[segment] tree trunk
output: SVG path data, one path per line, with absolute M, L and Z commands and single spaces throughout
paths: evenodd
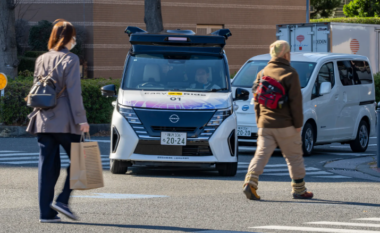
M 17 67 L 19 63 L 17 56 L 17 49 L 15 27 L 15 4 L 14 0 L 0 0 L 0 72 L 1 72 L 12 78 L 17 77 Z
M 145 0 L 145 12 L 144 23 L 145 21 L 147 31 L 151 33 L 157 33 L 163 31 L 163 25 L 161 9 L 161 0 Z

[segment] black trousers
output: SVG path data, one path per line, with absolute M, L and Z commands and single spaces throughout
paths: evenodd
M 37 133 L 39 147 L 40 147 L 38 183 L 39 193 L 40 219 L 50 219 L 55 217 L 58 213 L 54 210 L 50 208 L 50 204 L 53 202 L 55 186 L 60 174 L 61 165 L 60 154 L 60 144 L 64 149 L 70 159 L 71 145 L 72 142 L 80 142 L 81 138 L 81 135 L 66 133 Z M 71 192 L 70 185 L 70 165 L 67 169 L 67 175 L 63 189 L 56 201 L 67 205 L 68 204 Z

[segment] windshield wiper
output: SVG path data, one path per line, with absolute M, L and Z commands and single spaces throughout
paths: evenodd
M 216 92 L 228 90 L 227 88 L 223 88 L 219 89 L 211 89 L 210 92 Z

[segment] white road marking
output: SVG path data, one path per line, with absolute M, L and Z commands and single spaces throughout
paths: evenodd
M 376 227 L 380 228 L 380 224 L 374 224 L 364 223 L 360 223 L 342 222 L 335 222 L 322 221 L 318 222 L 308 222 L 305 224 L 313 224 L 326 225 L 343 226 L 349 226 L 366 227 Z
M 374 156 L 374 154 L 365 154 L 359 153 L 361 154 L 357 153 L 327 153 L 328 155 L 332 155 L 347 156 Z
M 380 218 L 360 218 L 356 219 L 353 220 L 355 220 L 370 221 L 380 221 Z
M 326 175 L 324 174 L 328 175 L 326 174 L 330 175 L 334 173 L 331 173 L 323 171 L 318 171 L 316 172 L 307 172 L 306 175 Z M 262 175 L 278 176 L 285 176 L 290 174 L 288 173 L 270 173 L 268 174 L 264 174 Z
M 0 153 L 12 153 L 21 152 L 19 151 L 9 151 L 3 150 L 5 151 L 0 151 Z
M 275 172 L 288 171 L 288 168 L 281 168 L 279 169 L 264 169 L 264 173 L 267 172 Z M 308 171 L 320 171 L 320 169 L 312 167 L 306 167 L 305 170 Z
M 12 154 L 0 154 L 0 157 L 14 156 L 14 157 L 18 156 L 29 155 L 38 155 L 41 153 L 14 153 Z M 67 154 L 65 153 L 59 153 L 62 154 Z
M 328 228 L 308 227 L 303 227 L 283 226 L 278 226 L 272 225 L 274 226 L 266 226 L 254 227 L 250 227 L 248 228 L 262 229 L 279 230 L 296 231 L 315 232 L 323 232 L 342 233 L 380 233 L 380 231 L 362 230 L 339 229 L 335 228 Z
M 4 162 L 0 162 L 0 164 L 11 164 L 15 165 L 28 164 L 37 164 L 40 162 L 37 160 L 19 161 L 16 161 L 12 160 L 14 161 L 9 162 L 11 161 Z M 65 163 L 69 163 L 71 161 L 68 159 L 61 159 L 61 165 L 65 165 Z M 102 163 L 104 161 L 109 161 L 109 159 L 101 159 Z
M 92 141 L 104 143 L 110 143 L 110 140 L 89 140 L 87 141 Z
M 314 176 L 312 177 L 325 178 L 337 179 L 346 178 L 351 178 L 351 177 L 339 175 L 334 175 L 332 176 Z
M 109 193 L 93 193 L 96 195 L 90 196 L 92 195 L 84 196 L 73 196 L 71 197 L 89 198 L 94 198 L 113 199 L 138 199 L 155 198 L 161 198 L 168 197 L 170 196 L 160 195 L 153 195 L 135 194 L 127 194 Z

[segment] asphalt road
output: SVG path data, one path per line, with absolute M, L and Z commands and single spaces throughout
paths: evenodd
M 265 172 L 260 178 L 258 194 L 262 197 L 262 201 L 251 201 L 246 199 L 241 190 L 246 170 L 253 152 L 247 148 L 241 148 L 239 155 L 239 171 L 235 177 L 220 177 L 217 172 L 210 170 L 162 169 L 133 168 L 124 175 L 113 175 L 108 171 L 109 163 L 107 158 L 109 149 L 108 138 L 95 138 L 99 143 L 103 160 L 105 187 L 100 189 L 73 192 L 71 207 L 80 216 L 80 221 L 74 222 L 62 216 L 63 223 L 55 224 L 42 224 L 38 222 L 37 182 L 38 146 L 35 138 L 0 138 L 0 232 L 214 232 L 380 232 L 380 185 L 376 181 L 354 178 L 348 173 L 343 176 L 326 170 L 323 166 L 327 161 L 363 156 L 376 155 L 376 139 L 371 139 L 369 149 L 364 153 L 353 153 L 348 146 L 337 144 L 316 147 L 314 156 L 305 158 L 307 188 L 315 194 L 315 200 L 292 200 L 291 195 L 290 179 L 280 152 L 276 151 L 270 160 Z M 56 192 L 62 188 L 65 173 L 63 169 Z M 63 166 L 68 164 L 67 158 L 62 153 Z

